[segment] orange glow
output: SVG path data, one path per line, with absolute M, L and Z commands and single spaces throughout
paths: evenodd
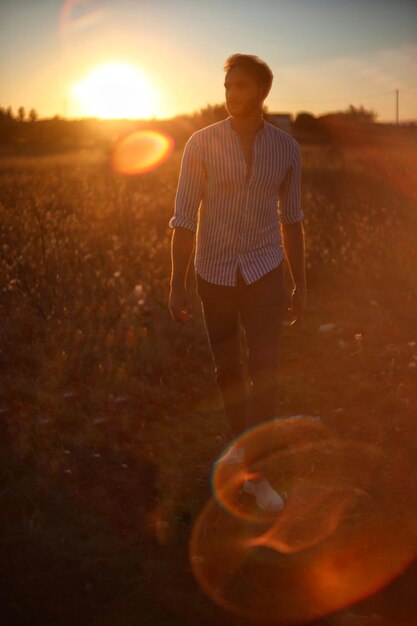
M 265 472 L 277 489 L 283 485 L 288 496 L 284 510 L 276 515 L 255 513 L 257 506 L 245 504 L 238 491 L 245 478 L 245 468 L 218 465 L 213 478 L 216 495 L 207 504 L 194 525 L 189 545 L 189 557 L 194 576 L 207 595 L 225 610 L 262 623 L 270 621 L 290 624 L 305 623 L 341 609 L 378 591 L 402 571 L 417 555 L 416 497 L 404 498 L 404 491 L 397 489 L 413 471 L 413 461 L 403 450 L 400 456 L 383 450 L 373 445 L 334 437 L 324 426 L 311 420 L 290 418 L 263 425 L 244 434 L 239 441 L 246 449 L 251 470 Z M 279 479 L 278 474 L 284 467 L 287 475 Z
M 144 173 L 154 169 L 160 165 L 168 159 L 172 153 L 174 147 L 174 143 L 171 137 L 158 131 L 148 130 L 142 130 L 133 133 L 125 137 L 118 142 L 115 147 L 112 158 L 112 167 L 116 172 L 129 175 L 134 175 Z

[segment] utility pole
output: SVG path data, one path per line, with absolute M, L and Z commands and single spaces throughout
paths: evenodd
M 397 129 L 399 126 L 399 91 L 400 90 L 396 89 L 396 123 Z

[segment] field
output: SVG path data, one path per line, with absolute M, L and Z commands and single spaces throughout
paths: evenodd
M 188 540 L 212 494 L 211 465 L 229 439 L 214 383 L 212 367 L 192 275 L 194 323 L 180 326 L 171 321 L 167 306 L 170 261 L 168 220 L 171 216 L 181 155 L 178 150 L 162 167 L 141 176 L 122 176 L 113 172 L 106 153 L 86 151 L 37 157 L 6 156 L 0 160 L 0 357 L 2 596 L 3 626 L 174 626 L 254 623 L 213 603 L 194 578 Z M 382 145 L 303 145 L 303 189 L 309 289 L 309 312 L 301 328 L 285 327 L 280 372 L 280 403 L 276 414 L 318 416 L 333 439 L 348 446 L 342 470 L 360 475 L 362 497 L 348 509 L 358 528 L 367 528 L 362 571 L 372 559 L 367 550 L 373 533 L 385 541 L 377 564 L 381 574 L 372 591 L 360 589 L 329 616 L 316 619 L 315 624 L 409 626 L 417 624 L 415 555 L 417 544 L 415 525 L 417 486 L 415 461 L 417 450 L 417 357 L 416 314 L 417 292 L 417 152 L 412 140 Z M 369 477 L 369 456 L 358 462 L 358 449 L 376 454 Z M 286 489 L 291 500 L 291 476 L 286 476 Z M 353 522 L 340 519 L 341 533 Z M 275 623 L 261 616 L 261 624 Z

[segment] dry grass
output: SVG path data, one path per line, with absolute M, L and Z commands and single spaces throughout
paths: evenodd
M 0 181 L 1 380 L 2 478 L 1 528 L 6 556 L 7 624 L 153 624 L 216 623 L 220 618 L 184 573 L 184 587 L 163 591 L 178 571 L 187 571 L 186 546 L 188 527 L 210 496 L 210 465 L 228 437 L 214 388 L 210 359 L 196 296 L 194 326 L 174 326 L 166 308 L 169 268 L 169 228 L 179 164 L 179 153 L 157 171 L 140 177 L 121 177 L 111 171 L 104 155 L 84 153 L 48 158 L 2 159 Z M 417 355 L 415 316 L 416 289 L 417 163 L 414 148 L 343 148 L 308 146 L 304 151 L 303 201 L 306 217 L 311 312 L 301 329 L 285 329 L 282 360 L 280 413 L 318 415 L 341 436 L 376 443 L 386 450 L 416 453 Z M 187 608 L 177 599 L 190 588 Z M 399 597 L 394 595 L 385 611 L 388 617 Z M 331 330 L 320 332 L 322 324 L 333 324 Z

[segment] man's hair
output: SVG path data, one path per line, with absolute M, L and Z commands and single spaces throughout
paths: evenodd
M 234 67 L 240 68 L 253 76 L 258 83 L 258 84 L 267 86 L 267 96 L 272 86 L 273 74 L 269 66 L 255 55 L 247 55 L 238 53 L 230 56 L 227 59 L 224 66 L 224 70 L 227 72 Z

